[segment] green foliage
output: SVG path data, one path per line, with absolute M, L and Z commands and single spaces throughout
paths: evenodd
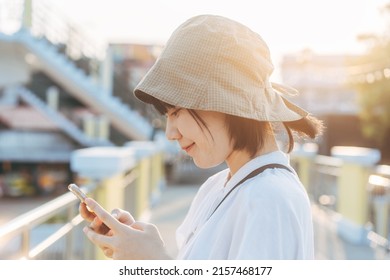
M 390 77 L 383 71 L 390 71 L 390 33 L 385 33 L 382 35 L 366 34 L 359 37 L 359 41 L 365 41 L 368 47 L 367 54 L 361 57 L 356 63 L 359 65 L 363 65 L 362 72 L 365 76 L 365 81 L 354 85 L 359 93 L 359 97 L 360 111 L 359 115 L 362 122 L 362 130 L 364 135 L 371 139 L 375 140 L 379 145 L 383 145 L 389 140 L 390 130 Z M 390 12 L 390 4 L 384 8 L 386 12 Z
M 360 111 L 359 115 L 362 121 L 362 126 L 363 132 L 367 137 L 375 140 L 379 144 L 383 144 L 388 131 L 390 130 L 390 80 L 383 78 L 372 83 L 363 83 L 356 86 L 359 93 L 359 99 Z

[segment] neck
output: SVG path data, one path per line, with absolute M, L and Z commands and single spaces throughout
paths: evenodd
M 251 160 L 256 157 L 273 152 L 279 150 L 275 140 L 272 136 L 272 139 L 268 139 L 265 144 L 263 148 L 259 150 L 258 151 L 254 156 L 252 156 L 245 150 L 235 150 L 230 154 L 226 160 L 226 163 L 230 170 L 229 179 L 244 165 Z

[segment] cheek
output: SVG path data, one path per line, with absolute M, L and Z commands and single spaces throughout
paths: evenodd
M 230 143 L 229 139 L 225 137 L 220 137 L 222 138 L 217 139 L 215 144 L 216 156 L 219 158 L 223 158 L 224 161 L 228 156 L 229 156 L 232 151 L 232 146 Z
M 201 168 L 210 168 L 218 165 L 224 162 L 231 153 L 232 151 L 232 146 L 231 146 L 228 138 L 223 135 L 214 135 L 214 140 L 210 139 L 205 140 L 202 144 L 204 145 L 199 145 L 200 153 L 193 158 L 196 165 Z
M 202 132 L 200 128 L 194 119 L 188 114 L 183 114 L 177 121 L 177 127 L 181 134 L 187 138 L 191 139 L 195 137 L 199 137 L 200 136 Z

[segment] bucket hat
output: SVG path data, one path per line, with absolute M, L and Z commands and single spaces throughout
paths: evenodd
M 171 105 L 184 108 L 220 112 L 232 115 L 262 121 L 292 121 L 300 119 L 308 115 L 306 111 L 286 99 L 286 95 L 296 95 L 297 91 L 289 87 L 270 82 L 269 78 L 274 69 L 270 56 L 269 48 L 261 36 L 236 21 L 218 15 L 201 15 L 189 19 L 178 27 L 172 34 L 157 60 L 134 90 L 135 96 L 143 102 L 150 103 L 155 98 Z

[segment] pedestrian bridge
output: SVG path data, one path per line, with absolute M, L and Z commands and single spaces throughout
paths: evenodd
M 346 147 L 335 147 L 332 157 L 317 155 L 312 146 L 303 146 L 291 153 L 291 160 L 307 190 L 312 203 L 316 252 L 316 259 L 390 259 L 389 232 L 390 190 L 390 166 L 375 165 L 379 158 L 375 150 Z M 183 217 L 197 188 L 192 182 L 199 183 L 209 175 L 202 173 L 187 159 L 179 156 L 173 164 L 167 164 L 163 148 L 154 142 L 133 142 L 123 147 L 96 147 L 77 150 L 72 155 L 71 166 L 78 184 L 107 209 L 122 208 L 131 212 L 136 219 L 149 220 L 157 224 L 162 231 L 163 236 L 173 239 L 174 229 Z M 104 255 L 87 240 L 82 232 L 83 221 L 78 212 L 78 200 L 70 193 L 66 193 L 14 219 L 0 227 L 0 259 L 105 259 Z M 168 241 L 169 251 L 175 253 L 174 242 Z

